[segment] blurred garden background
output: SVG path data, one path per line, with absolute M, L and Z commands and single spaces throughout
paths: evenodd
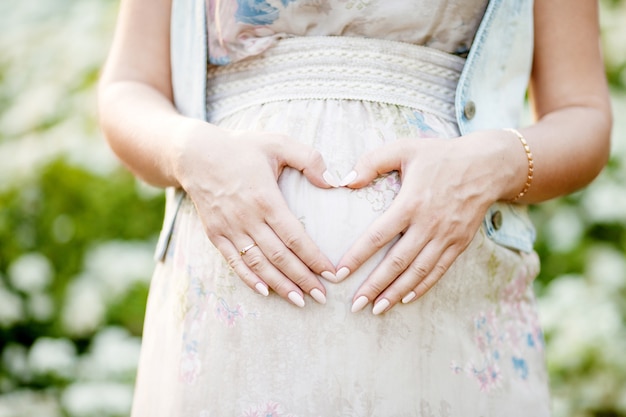
M 113 157 L 97 127 L 95 89 L 98 73 L 110 45 L 118 4 L 117 0 L 0 1 L 0 417 L 112 417 L 129 415 L 148 283 L 153 266 L 152 253 L 163 210 L 163 193 L 133 179 Z M 532 208 L 539 235 L 537 249 L 544 263 L 536 284 L 545 331 L 555 417 L 626 417 L 626 0 L 601 0 L 603 41 L 607 73 L 611 85 L 616 123 L 614 131 L 611 162 L 595 183 L 577 194 Z

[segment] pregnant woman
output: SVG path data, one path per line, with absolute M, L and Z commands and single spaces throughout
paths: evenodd
M 597 2 L 585 0 L 331 0 L 123 0 L 113 46 L 99 85 L 101 120 L 106 137 L 122 161 L 142 180 L 168 188 L 165 222 L 157 248 L 158 263 L 151 283 L 133 411 L 133 417 L 356 416 L 549 416 L 550 408 L 542 336 L 531 286 L 539 267 L 525 205 L 572 192 L 593 180 L 608 158 L 611 116 L 598 39 Z M 535 120 L 519 128 L 527 86 Z

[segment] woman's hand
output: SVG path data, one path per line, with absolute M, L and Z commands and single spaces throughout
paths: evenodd
M 401 236 L 353 296 L 352 312 L 359 311 L 370 302 L 374 303 L 373 314 L 381 314 L 401 300 L 406 303 L 423 295 L 440 279 L 473 238 L 488 207 L 500 198 L 513 197 L 517 188 L 521 189 L 525 174 L 519 175 L 526 170 L 526 162 L 521 145 L 514 143 L 515 137 L 500 131 L 490 131 L 453 139 L 402 139 L 368 153 L 359 159 L 354 170 L 357 176 L 348 186 L 352 188 L 363 188 L 379 175 L 395 170 L 399 171 L 402 181 L 401 189 L 387 211 L 381 215 L 353 245 L 337 265 L 337 278 L 342 279 L 360 267 L 367 259 L 397 236 Z
M 297 306 L 304 307 L 303 292 L 308 293 L 319 303 L 325 303 L 325 290 L 316 273 L 334 281 L 334 266 L 307 234 L 303 226 L 289 209 L 277 185 L 277 179 L 287 166 L 301 171 L 313 185 L 323 188 L 331 188 L 325 181 L 325 165 L 319 151 L 280 134 L 253 132 L 240 132 L 225 130 L 200 122 L 194 122 L 193 130 L 186 132 L 181 144 L 176 175 L 193 202 L 204 225 L 207 236 L 227 260 L 236 273 L 248 286 L 264 295 L 268 295 L 268 287 Z M 208 136 L 218 140 L 207 140 Z

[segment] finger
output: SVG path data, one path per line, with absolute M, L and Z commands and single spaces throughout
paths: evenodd
M 265 222 L 291 252 L 312 271 L 330 281 L 336 281 L 334 265 L 328 258 L 319 248 L 307 233 L 302 224 L 287 207 L 283 199 L 279 204 L 273 206 L 273 210 L 268 210 L 266 214 Z
M 340 185 L 352 188 L 360 188 L 367 185 L 380 175 L 396 170 L 401 171 L 402 161 L 406 156 L 406 148 L 400 147 L 404 140 L 400 140 L 368 152 L 361 156 L 350 173 L 340 181 Z
M 304 307 L 305 303 L 301 289 L 271 264 L 267 259 L 259 246 L 254 246 L 242 255 L 238 251 L 238 254 L 242 260 L 255 275 L 264 277 L 264 281 L 281 297 L 290 301 L 295 305 L 299 307 Z
M 431 240 L 424 248 L 406 270 L 382 293 L 374 303 L 373 314 L 380 314 L 390 309 L 429 277 L 435 281 L 428 281 L 432 287 L 445 272 L 454 258 L 448 260 L 448 249 L 443 249 Z
M 214 243 L 226 259 L 229 265 L 242 280 L 247 285 L 261 294 L 265 296 L 269 295 L 269 291 L 268 287 L 272 288 L 278 295 L 299 307 L 304 307 L 305 303 L 301 291 L 297 286 L 269 264 L 269 262 L 265 261 L 262 253 L 258 247 L 254 246 L 249 249 L 242 255 L 243 249 L 238 249 L 226 238 L 221 236 L 213 238 Z M 246 239 L 244 238 L 239 241 L 246 242 L 250 242 L 250 238 Z M 251 243 L 247 243 L 241 248 L 248 248 Z M 258 276 L 264 276 L 266 280 L 261 280 Z
M 405 294 L 417 285 L 429 272 L 434 267 L 442 252 L 432 240 L 424 246 L 416 257 L 414 256 L 406 269 L 396 278 L 392 279 L 388 286 L 382 288 L 374 284 L 368 280 L 356 291 L 355 299 L 364 296 L 371 300 L 375 300 L 372 313 L 376 315 L 380 314 L 386 311 L 398 302 L 402 296 L 399 292 L 395 291 L 393 287 L 398 280 L 400 286 L 406 287 Z
M 398 240 L 388 252 L 383 259 L 370 274 L 356 292 L 353 298 L 354 302 L 364 296 L 368 301 L 377 299 L 398 277 L 402 275 L 416 258 L 426 243 L 417 233 L 415 228 L 411 228 Z M 411 290 L 415 287 L 416 283 L 408 286 L 407 292 Z M 358 311 L 359 304 L 363 308 L 362 301 L 353 309 Z
M 324 286 L 315 274 L 283 243 L 269 226 L 265 224 L 251 234 L 258 243 L 259 247 L 268 261 L 301 289 L 312 296 L 317 302 L 323 304 L 326 302 Z
M 432 288 L 446 273 L 462 251 L 454 246 L 450 246 L 444 253 L 428 275 L 421 281 L 418 284 L 415 288 L 404 295 L 401 302 L 405 304 L 416 300 L 422 296 Z M 399 291 L 402 293 L 403 289 Z
M 246 265 L 237 249 L 232 244 L 229 240 L 221 236 L 212 238 L 213 243 L 227 261 L 229 265 L 233 270 L 246 285 L 257 292 L 264 296 L 268 296 L 269 294 L 268 285 L 261 279 Z
M 302 144 L 289 138 L 283 142 L 281 155 L 286 165 L 298 170 L 302 172 L 305 177 L 314 185 L 321 188 L 325 188 L 338 187 L 339 181 L 337 177 L 326 169 L 326 165 L 321 154 L 315 149 L 307 145 Z
M 338 282 L 344 279 L 357 269 L 375 253 L 381 249 L 403 231 L 408 225 L 408 218 L 402 208 L 403 205 L 397 200 L 392 204 L 388 210 L 375 220 L 342 257 L 337 266 L 336 278 Z

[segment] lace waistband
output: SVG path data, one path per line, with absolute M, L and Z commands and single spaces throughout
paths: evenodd
M 409 107 L 429 112 L 451 121 L 455 122 L 454 103 L 456 87 L 465 59 L 429 48 L 406 43 L 376 39 L 325 36 L 321 37 L 300 37 L 283 39 L 261 55 L 223 66 L 209 66 L 207 70 L 207 116 L 209 121 L 216 121 L 248 107 L 271 102 L 291 100 L 353 100 L 370 101 Z

